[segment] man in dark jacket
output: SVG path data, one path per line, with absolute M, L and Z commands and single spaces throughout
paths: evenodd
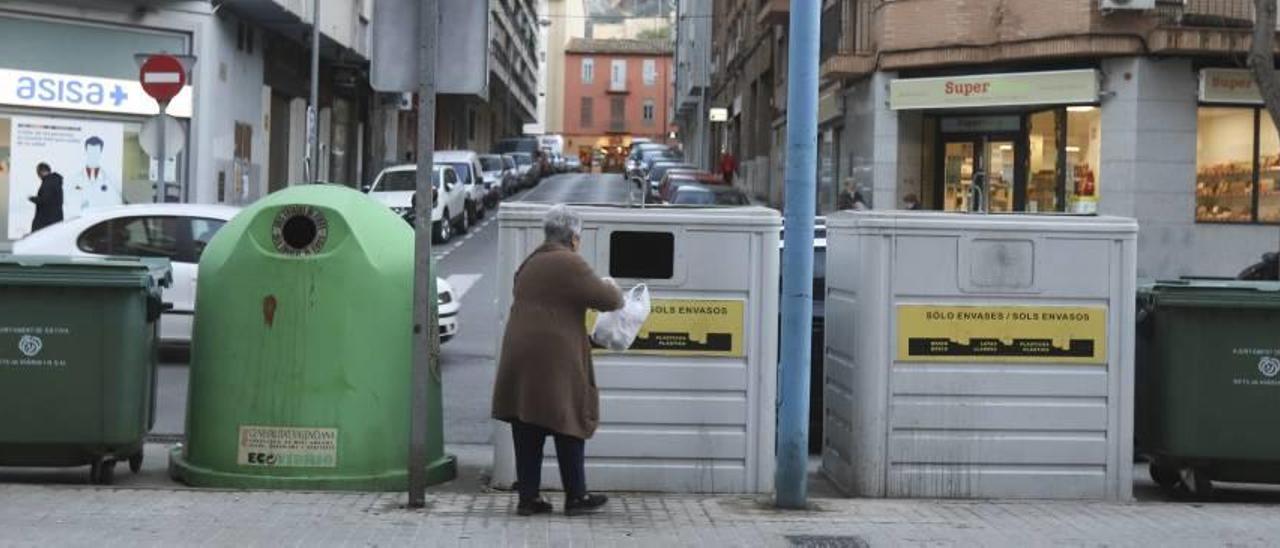
M 611 311 L 623 307 L 623 297 L 615 282 L 597 277 L 587 262 L 578 253 L 582 223 L 581 218 L 565 206 L 555 206 L 544 219 L 545 242 L 527 258 L 515 275 L 513 301 L 503 340 L 494 389 L 491 417 L 511 424 L 516 458 L 520 516 L 550 512 L 553 507 L 539 496 L 544 438 L 553 436 L 566 496 L 565 513 L 573 516 L 598 509 L 608 500 L 604 495 L 587 493 L 584 470 L 584 444 L 594 433 L 599 423 L 599 400 L 586 325 L 586 310 Z
M 30 201 L 34 203 L 36 208 L 32 223 L 32 233 L 63 220 L 63 180 L 61 175 L 52 171 L 48 164 L 43 162 L 37 165 L 37 173 L 41 180 L 41 183 L 36 196 L 29 197 Z

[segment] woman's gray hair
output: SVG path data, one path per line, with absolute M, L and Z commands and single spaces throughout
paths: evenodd
M 544 231 L 546 241 L 568 245 L 572 245 L 573 238 L 581 235 L 583 223 L 581 216 L 566 205 L 560 204 L 552 207 L 544 217 Z

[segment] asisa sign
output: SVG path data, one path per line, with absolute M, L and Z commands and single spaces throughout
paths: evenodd
M 158 114 L 158 107 L 155 101 L 144 92 L 139 81 L 8 69 L 0 69 L 0 105 L 11 105 L 57 109 L 145 115 Z M 175 117 L 190 117 L 192 106 L 192 88 L 188 85 L 171 102 L 167 112 Z

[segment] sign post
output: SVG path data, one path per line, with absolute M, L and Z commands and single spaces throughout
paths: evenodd
M 166 201 L 166 157 L 165 134 L 167 125 L 164 121 L 169 101 L 182 90 L 186 83 L 186 70 L 183 64 L 177 57 L 164 54 L 149 55 L 141 64 L 139 79 L 145 92 L 157 101 L 159 108 L 158 116 L 161 121 L 158 125 L 158 179 L 155 189 L 155 202 L 162 203 Z

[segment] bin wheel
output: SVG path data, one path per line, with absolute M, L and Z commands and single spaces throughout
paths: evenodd
M 1206 500 L 1212 498 L 1213 494 L 1213 487 L 1211 479 L 1205 470 L 1201 468 L 1187 468 L 1182 471 L 1181 476 L 1181 481 L 1184 487 L 1196 498 L 1202 500 Z
M 90 477 L 91 483 L 102 485 L 111 485 L 114 480 L 114 473 L 116 461 L 109 458 L 102 458 L 91 465 Z
M 1167 489 L 1172 489 L 1178 486 L 1181 479 L 1179 472 L 1176 468 L 1163 465 L 1154 461 L 1149 464 L 1149 473 L 1153 481 L 1162 488 Z
M 144 457 L 144 453 L 140 451 L 129 458 L 128 461 L 129 468 L 132 473 L 136 474 L 141 471 Z

